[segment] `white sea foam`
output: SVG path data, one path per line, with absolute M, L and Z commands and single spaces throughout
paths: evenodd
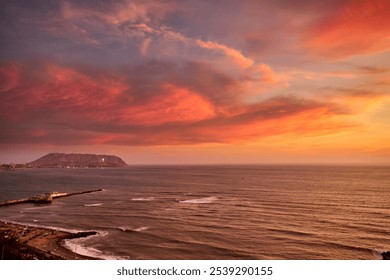
M 151 201 L 155 199 L 154 197 L 141 197 L 139 198 L 133 198 L 130 200 L 137 201 Z
M 150 228 L 148 227 L 140 227 L 132 230 L 138 232 L 144 231 Z
M 214 196 L 210 197 L 209 197 L 194 199 L 192 199 L 180 201 L 178 202 L 183 203 L 200 204 L 204 204 L 211 203 L 217 200 L 218 198 Z
M 102 205 L 104 203 L 96 203 L 94 204 L 84 204 L 84 206 L 89 207 L 97 207 Z
M 146 226 L 135 228 L 131 228 L 127 226 L 123 226 L 125 227 L 119 227 L 120 230 L 124 231 L 128 231 L 139 232 L 144 231 L 150 228 L 148 227 L 144 227 Z
M 64 242 L 63 246 L 67 248 L 73 252 L 78 254 L 81 255 L 96 258 L 108 260 L 116 260 L 125 259 L 125 257 L 122 257 L 113 255 L 109 255 L 104 253 L 98 249 L 86 245 L 85 243 L 91 240 L 92 239 L 107 236 L 108 232 L 101 231 L 96 235 L 92 235 L 84 238 L 74 239 L 66 239 Z
M 37 211 L 49 208 L 54 208 L 57 206 L 53 205 L 49 205 L 47 206 L 41 206 L 29 207 L 23 208 L 21 212 L 28 211 Z
M 90 247 L 85 247 L 73 240 L 65 240 L 64 243 L 64 247 L 65 247 L 75 253 L 86 256 L 97 258 L 103 254 L 100 250 Z

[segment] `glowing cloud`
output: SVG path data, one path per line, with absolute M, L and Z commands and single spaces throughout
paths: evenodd
M 240 163 L 264 153 L 281 157 L 286 153 L 299 160 L 314 148 L 323 159 L 329 159 L 328 152 L 347 154 L 363 154 L 381 162 L 390 155 L 389 99 L 390 87 L 390 0 L 301 1 L 281 0 L 237 1 L 233 4 L 228 1 L 140 1 L 136 0 L 102 1 L 32 1 L 7 1 L 7 9 L 0 9 L 0 38 L 2 45 L 0 56 L 0 149 L 8 154 L 20 150 L 21 145 L 27 150 L 38 147 L 40 151 L 54 145 L 72 147 L 76 150 L 105 148 L 134 151 L 136 146 L 147 155 L 161 148 L 166 154 L 184 152 L 181 157 L 191 163 L 195 148 L 204 150 L 198 155 L 205 163 L 214 150 L 221 160 L 233 155 Z
M 227 46 L 219 44 L 214 42 L 210 42 L 210 41 L 206 42 L 201 40 L 195 40 L 196 44 L 203 48 L 208 49 L 219 51 L 226 55 L 226 56 L 230 58 L 239 66 L 244 69 L 248 68 L 254 64 L 254 61 L 244 56 L 242 53 L 235 49 L 227 47 Z
M 322 56 L 340 59 L 347 57 L 358 55 L 365 55 L 390 50 L 390 20 L 390 2 L 386 0 L 363 1 L 359 0 L 357 1 L 347 1 L 342 9 L 336 10 L 329 16 L 320 21 L 310 32 L 310 36 L 306 43 L 307 47 L 317 54 Z

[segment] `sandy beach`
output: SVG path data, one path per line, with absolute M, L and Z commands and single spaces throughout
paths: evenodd
M 95 259 L 93 258 L 77 254 L 62 246 L 64 240 L 67 239 L 81 238 L 96 234 L 96 232 L 84 232 L 72 233 L 56 230 L 29 226 L 0 221 L 0 259 L 17 260 L 53 260 L 80 260 Z

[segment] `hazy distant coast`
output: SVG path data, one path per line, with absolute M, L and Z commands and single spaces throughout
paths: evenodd
M 74 153 L 70 154 L 60 153 L 50 153 L 38 159 L 28 163 L 20 164 L 0 164 L 0 170 L 12 170 L 32 168 L 96 168 L 109 167 L 113 168 L 120 167 L 126 167 L 127 165 L 122 159 L 117 156 L 113 155 L 84 154 L 78 154 Z

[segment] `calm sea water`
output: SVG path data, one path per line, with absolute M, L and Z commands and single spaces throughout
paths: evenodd
M 27 197 L 40 193 L 55 191 L 68 192 L 99 188 L 104 188 L 103 192 L 61 198 L 48 205 L 23 204 L 0 208 L 0 219 L 47 227 L 55 227 L 68 230 L 98 230 L 100 235 L 67 242 L 67 246 L 79 253 L 92 255 L 108 259 L 380 259 L 380 252 L 390 251 L 390 166 L 380 166 L 176 166 L 154 167 L 148 166 L 117 169 L 42 169 L 20 170 L 13 172 L 0 172 L 0 200 Z

